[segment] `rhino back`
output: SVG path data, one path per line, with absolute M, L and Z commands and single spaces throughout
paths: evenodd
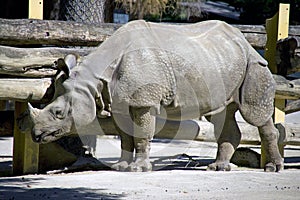
M 82 63 L 89 72 L 93 72 L 93 77 L 89 81 L 94 80 L 105 79 L 110 84 L 114 105 L 125 103 L 136 106 L 156 106 L 157 108 L 161 105 L 170 107 L 172 102 L 177 104 L 176 106 L 189 110 L 190 109 L 195 110 L 196 105 L 201 113 L 209 112 L 222 107 L 236 92 L 242 83 L 246 71 L 248 55 L 250 46 L 240 31 L 223 22 L 215 21 L 209 21 L 191 25 L 170 25 L 150 23 L 143 21 L 135 21 L 125 25 L 119 29 L 94 52 L 89 55 Z
M 116 83 L 113 94 L 115 98 L 112 102 L 125 102 L 129 105 L 134 106 L 143 106 L 158 107 L 159 105 L 170 106 L 172 102 L 176 101 L 176 106 L 188 113 L 192 113 L 195 111 L 202 114 L 224 107 L 227 101 L 235 94 L 242 83 L 247 67 L 247 59 L 250 46 L 239 31 L 224 23 L 215 21 L 204 23 L 204 27 L 200 24 L 189 26 L 178 26 L 149 24 L 151 30 L 147 30 L 148 37 L 144 38 L 138 38 L 131 42 L 122 56 L 122 60 L 119 64 Z M 173 107 L 173 112 L 178 112 Z

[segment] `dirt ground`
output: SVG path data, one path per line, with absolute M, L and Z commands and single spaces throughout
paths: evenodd
M 53 174 L 28 175 L 11 177 L 0 177 L 0 200 L 13 199 L 131 199 L 238 199 L 299 199 L 300 193 L 300 147 L 296 146 L 287 146 L 285 149 L 285 170 L 279 173 L 266 173 L 261 169 L 255 169 L 240 167 L 232 165 L 232 171 L 228 172 L 214 172 L 206 171 L 206 165 L 214 160 L 216 149 L 216 143 L 177 140 L 173 141 L 167 140 L 154 140 L 151 152 L 151 158 L 154 164 L 155 171 L 144 173 L 119 172 L 108 170 Z M 110 137 L 98 138 L 97 145 L 96 157 L 103 162 L 110 163 L 116 162 L 120 153 L 120 143 L 118 139 Z M 0 138 L 0 167 L 2 170 L 11 167 L 12 154 L 12 138 Z M 252 149 L 259 152 L 259 146 L 251 146 Z

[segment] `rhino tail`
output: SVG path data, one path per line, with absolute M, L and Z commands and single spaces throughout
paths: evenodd
M 267 66 L 267 62 L 263 58 L 258 55 L 251 55 L 250 60 L 248 63 L 247 69 L 244 81 L 240 91 L 240 111 L 245 120 L 249 123 L 255 126 L 261 126 L 267 122 L 272 116 L 274 111 L 274 101 L 276 85 L 271 73 Z

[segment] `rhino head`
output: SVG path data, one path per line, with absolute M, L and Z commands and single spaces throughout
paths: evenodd
M 40 143 L 45 143 L 53 141 L 71 132 L 73 122 L 72 111 L 70 103 L 64 96 L 60 96 L 53 102 L 47 106 L 43 109 L 33 108 L 29 102 L 28 104 L 29 116 L 33 126 L 31 132 L 33 141 Z
M 32 124 L 32 130 L 31 132 L 33 140 L 38 143 L 47 143 L 58 139 L 62 137 L 76 132 L 76 126 L 82 127 L 90 123 L 96 119 L 96 106 L 95 95 L 88 91 L 88 87 L 83 87 L 82 91 L 74 88 L 74 83 L 72 83 L 72 76 L 71 69 L 77 65 L 77 57 L 73 55 L 69 55 L 62 59 L 57 60 L 57 66 L 61 71 L 55 81 L 55 93 L 52 102 L 42 109 L 34 108 L 29 102 L 28 107 L 28 116 Z

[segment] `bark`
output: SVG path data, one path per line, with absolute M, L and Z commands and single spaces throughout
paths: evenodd
M 0 19 L 0 45 L 20 46 L 25 45 L 42 45 L 71 46 L 97 46 L 111 35 L 112 35 L 115 30 L 120 27 L 120 25 L 112 24 L 107 24 L 91 25 L 82 23 L 61 21 L 47 20 L 36 20 L 22 19 L 14 20 L 4 19 Z
M 282 76 L 273 74 L 273 78 L 275 79 L 277 85 L 276 86 L 276 98 L 281 99 L 289 99 L 293 100 L 298 99 L 300 98 L 300 80 L 295 79 L 297 80 L 290 81 L 286 79 Z
M 300 111 L 300 100 L 297 100 L 293 101 L 289 101 L 286 106 L 284 110 L 286 114 L 287 114 Z
M 164 122 L 164 121 L 158 118 L 156 125 L 156 130 L 161 130 L 156 132 L 154 138 L 169 139 L 197 140 L 200 141 L 216 142 L 213 125 L 210 123 L 205 121 L 191 120 L 183 121 L 181 122 L 168 120 Z M 282 144 L 300 144 L 300 128 L 299 124 L 289 124 L 282 125 L 284 124 L 276 124 L 277 127 L 285 127 L 280 129 L 280 136 Z M 239 120 L 238 125 L 240 130 L 242 134 L 241 144 L 252 144 L 257 145 L 261 143 L 261 140 L 259 135 L 258 128 L 247 123 Z M 105 135 L 118 135 L 117 131 L 110 117 L 107 119 L 98 119 L 102 129 L 103 129 Z M 179 125 L 180 129 L 178 130 Z
M 0 45 L 9 45 L 13 46 L 30 45 L 54 45 L 61 46 L 65 45 L 74 46 L 97 46 L 111 35 L 122 25 L 108 24 L 107 23 L 95 25 L 81 23 L 68 21 L 68 22 L 63 21 L 33 20 L 24 19 L 16 20 L 0 19 Z M 266 34 L 263 26 L 237 25 L 233 25 L 241 30 L 245 37 L 254 48 L 259 49 L 264 49 L 266 42 Z M 300 38 L 300 26 L 290 26 L 290 35 L 299 36 Z
M 62 58 L 69 54 L 76 54 L 80 56 L 85 56 L 89 54 L 94 48 L 80 48 L 82 49 L 74 48 L 59 48 L 55 47 L 41 48 L 17 48 L 4 46 L 0 46 L 0 74 L 3 74 L 15 76 L 38 77 L 44 77 L 51 76 L 51 77 L 55 75 L 57 71 L 54 65 L 54 63 L 58 58 Z
M 0 81 L 0 100 L 14 100 L 23 102 L 32 101 L 41 101 L 45 99 L 49 99 L 52 98 L 53 92 L 50 87 L 52 83 L 51 78 L 37 79 L 5 79 L 1 78 Z

